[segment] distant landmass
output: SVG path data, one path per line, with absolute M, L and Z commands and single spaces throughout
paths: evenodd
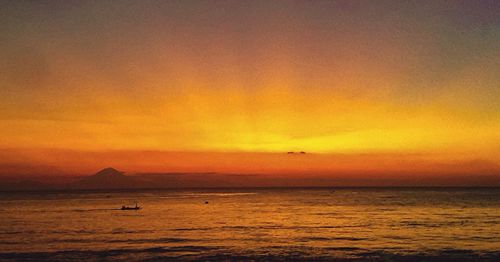
M 294 177 L 286 174 L 265 175 L 259 174 L 217 173 L 212 172 L 194 173 L 135 173 L 128 175 L 112 167 L 102 169 L 93 175 L 85 176 L 56 176 L 30 177 L 0 176 L 0 191 L 35 191 L 58 190 L 112 190 L 135 189 L 199 188 L 211 188 L 268 187 L 320 187 L 345 186 L 349 187 L 370 186 L 464 186 L 464 182 L 468 186 L 495 186 L 500 185 L 500 177 L 494 174 L 490 175 L 483 175 L 453 174 L 446 176 L 431 176 L 413 175 L 395 177 L 387 176 L 383 174 L 371 174 L 373 178 L 369 179 L 348 174 L 332 174 L 328 175 L 314 174 Z M 457 181 L 455 184 L 449 181 Z
M 75 189 L 125 189 L 138 188 L 151 187 L 152 184 L 134 177 L 124 175 L 124 172 L 109 167 L 102 170 L 91 176 L 85 177 L 80 180 L 69 185 L 70 188 Z
M 101 189 L 122 189 L 145 188 L 151 188 L 154 184 L 148 181 L 145 181 L 139 178 L 124 175 L 124 172 L 109 167 L 99 171 L 95 174 L 90 176 L 84 177 L 74 182 L 62 184 L 55 184 L 43 183 L 38 181 L 26 180 L 18 181 L 20 182 L 6 183 L 0 186 L 0 190 L 6 191 L 29 190 L 53 190 L 66 189 L 70 190 L 87 189 L 91 190 L 94 189 L 98 190 Z
M 78 177 L 71 182 L 61 183 L 51 183 L 49 178 L 44 176 L 45 180 L 27 179 L 22 179 L 18 181 L 0 181 L 0 191 L 34 191 L 57 190 L 103 190 L 126 189 L 150 189 L 175 188 L 225 187 L 241 187 L 245 185 L 240 178 L 250 178 L 254 177 L 253 175 L 221 174 L 211 172 L 195 173 L 140 173 L 132 175 L 127 175 L 123 172 L 111 167 L 107 167 L 90 176 Z

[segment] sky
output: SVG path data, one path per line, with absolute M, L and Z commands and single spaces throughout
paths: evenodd
M 325 172 L 333 175 L 346 171 L 367 176 L 372 171 L 403 175 L 411 173 L 442 174 L 467 173 L 500 176 L 500 1 L 256 1 L 0 1 L 0 173 L 86 173 L 111 164 L 131 172 L 202 171 L 254 173 L 301 173 Z M 306 155 L 286 155 L 287 151 L 306 151 Z

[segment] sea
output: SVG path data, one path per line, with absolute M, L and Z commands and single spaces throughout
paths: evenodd
M 500 261 L 500 188 L 281 188 L 154 190 L 22 192 L 0 192 L 0 261 L 169 261 L 173 260 L 186 261 Z M 134 206 L 137 202 L 141 210 L 121 210 L 122 205 Z

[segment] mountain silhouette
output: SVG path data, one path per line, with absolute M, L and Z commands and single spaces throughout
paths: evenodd
M 111 167 L 103 169 L 91 176 L 85 177 L 71 185 L 71 188 L 78 189 L 122 189 L 141 188 L 148 187 L 147 183 L 141 180 L 134 177 L 124 175 L 124 172 L 115 169 Z
M 109 168 L 105 168 L 96 173 L 93 177 L 97 177 L 105 179 L 110 178 L 126 177 L 122 171 L 119 171 L 111 167 L 107 167 Z

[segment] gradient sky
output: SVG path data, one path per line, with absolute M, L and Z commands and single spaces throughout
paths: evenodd
M 464 163 L 472 163 L 480 170 L 488 169 L 500 177 L 500 8 L 500 1 L 432 1 L 0 1 L 0 144 L 4 166 L 28 165 L 48 165 L 72 171 L 108 164 L 100 160 L 79 161 L 79 154 L 98 156 L 106 152 L 109 161 L 133 170 L 160 165 L 155 171 L 212 169 L 209 171 L 331 170 L 429 170 L 436 166 L 459 170 Z M 310 162 L 300 164 L 281 155 L 285 151 L 302 151 L 312 153 Z M 115 160 L 122 154 L 133 154 L 128 159 L 141 162 L 135 166 L 124 160 Z M 65 150 L 72 150 L 74 157 L 60 157 Z M 390 168 L 379 163 L 380 158 L 386 159 Z M 237 164 L 243 157 L 245 164 Z

